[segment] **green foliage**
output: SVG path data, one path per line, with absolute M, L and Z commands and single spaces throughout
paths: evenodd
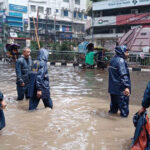
M 60 47 L 60 51 L 70 51 L 71 50 L 71 46 L 69 42 L 68 41 L 64 41 L 64 43 L 63 41 Z
M 48 43 L 48 47 L 52 50 L 59 50 L 60 49 L 60 45 L 59 42 L 54 42 L 56 43 Z
M 38 45 L 36 41 L 31 41 L 30 49 L 33 51 L 38 50 Z M 43 47 L 44 46 L 44 42 L 40 41 L 40 47 Z

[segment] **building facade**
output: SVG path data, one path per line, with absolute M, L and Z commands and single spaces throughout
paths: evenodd
M 36 27 L 37 27 L 40 40 L 65 40 L 80 39 L 84 37 L 84 26 L 86 22 L 87 18 L 86 14 L 85 13 L 87 5 L 87 0 L 0 0 L 0 16 L 2 21 L 5 16 L 6 16 L 6 20 L 3 21 L 10 27 L 10 39 L 21 40 L 22 38 L 22 40 L 26 39 L 26 46 L 30 45 L 30 40 L 35 40 L 35 36 L 34 29 L 35 31 L 34 19 L 35 21 Z
M 93 19 L 87 21 L 86 26 L 85 25 L 87 35 L 86 38 L 87 39 L 94 42 L 96 46 L 102 46 L 108 49 L 113 49 L 116 44 L 116 42 L 119 38 L 123 36 L 123 34 L 134 28 L 145 25 L 150 25 L 150 0 L 109 0 L 107 1 L 97 2 L 93 2 L 93 7 L 92 5 L 93 13 Z

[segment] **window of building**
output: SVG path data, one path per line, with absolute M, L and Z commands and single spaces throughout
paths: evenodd
M 141 35 L 145 36 L 146 35 L 148 34 L 146 33 L 141 33 Z
M 77 12 L 74 11 L 74 18 L 78 17 L 77 16 Z
M 138 9 L 131 9 L 131 14 L 138 14 Z
M 38 8 L 39 13 L 44 13 L 44 8 L 40 6 Z
M 62 0 L 65 2 L 69 2 L 69 0 Z
M 51 8 L 47 8 L 47 14 L 50 15 L 51 13 Z
M 31 12 L 36 12 L 36 6 L 35 5 L 31 5 Z
M 80 5 L 80 0 L 75 0 L 75 4 L 76 4 Z
M 60 10 L 56 9 L 56 13 L 60 12 L 58 11 Z
M 64 16 L 68 16 L 68 10 L 64 10 Z
M 82 13 L 79 12 L 78 15 L 79 19 L 82 19 Z
M 84 19 L 87 19 L 87 15 L 84 14 Z
M 3 3 L 0 3 L 0 10 L 4 9 L 3 8 Z

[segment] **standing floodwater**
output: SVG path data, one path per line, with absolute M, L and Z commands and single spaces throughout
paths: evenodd
M 6 128 L 0 132 L 0 150 L 129 150 L 131 139 L 134 133 L 134 129 L 132 119 L 133 114 L 140 108 L 140 104 L 146 85 L 149 80 L 150 73 L 142 72 L 131 72 L 132 90 L 132 94 L 130 98 L 130 113 L 128 118 L 122 118 L 118 115 L 110 115 L 108 114 L 110 99 L 107 91 L 108 81 L 107 83 L 108 76 L 107 71 L 97 70 L 82 70 L 78 68 L 66 67 L 49 67 L 50 82 L 51 88 L 51 94 L 54 104 L 54 109 L 44 109 L 42 102 L 40 102 L 37 112 L 28 112 L 28 101 L 24 101 L 20 102 L 16 101 L 17 94 L 16 91 L 16 82 L 15 69 L 8 65 L 4 65 L 0 64 L 0 90 L 4 93 L 7 104 L 7 109 L 5 110 L 6 122 Z

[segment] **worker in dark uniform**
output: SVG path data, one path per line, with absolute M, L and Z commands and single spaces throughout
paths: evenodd
M 17 80 L 16 82 L 17 86 L 17 90 L 18 96 L 17 100 L 23 100 L 24 98 L 24 94 L 28 100 L 28 95 L 27 91 L 28 93 L 29 77 L 29 72 L 31 71 L 32 61 L 30 55 L 31 50 L 28 48 L 24 48 L 23 53 L 23 55 L 17 60 L 16 65 L 16 72 Z
M 117 46 L 115 49 L 116 54 L 112 59 L 110 62 L 109 71 L 109 87 L 108 92 L 110 93 L 111 101 L 109 113 L 115 114 L 116 113 L 120 110 L 120 115 L 123 117 L 127 117 L 129 113 L 129 98 L 131 91 L 131 85 L 130 76 L 127 64 L 125 60 L 129 55 L 129 51 L 126 46 L 122 45 L 124 46 Z
M 3 99 L 3 95 L 0 90 L 0 130 L 4 128 L 5 126 L 5 118 L 3 110 L 6 106 L 6 104 L 4 100 Z

